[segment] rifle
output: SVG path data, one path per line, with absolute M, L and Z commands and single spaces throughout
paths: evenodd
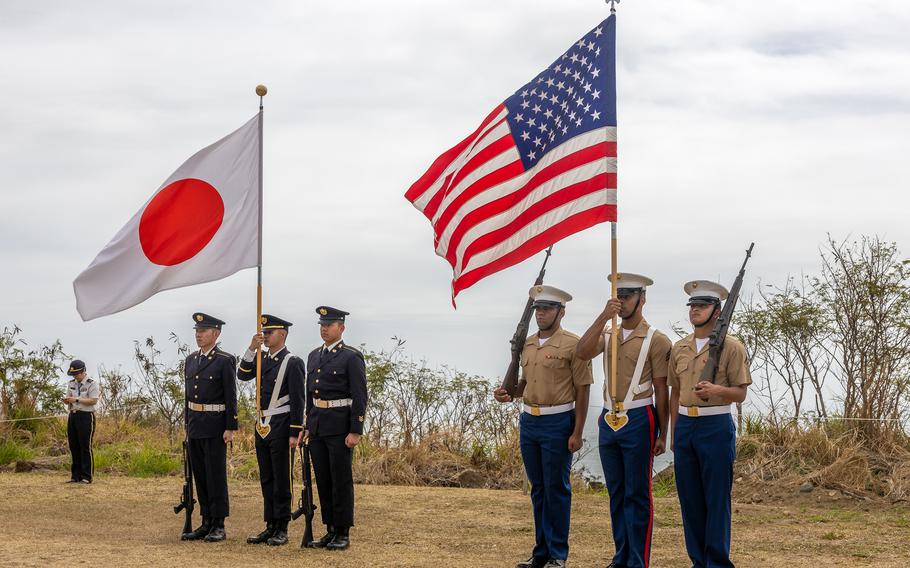
M 510 397 L 514 397 L 518 387 L 521 355 L 526 340 L 528 335 L 530 321 L 533 310 L 533 300 L 529 297 L 512 339 L 510 340 L 511 348 L 511 360 L 501 386 L 508 393 Z M 544 277 L 547 262 L 552 250 L 552 245 L 546 249 L 546 255 L 542 266 L 534 285 L 538 286 L 542 285 Z
M 755 244 L 751 243 L 746 253 L 746 257 L 726 300 L 709 338 L 709 353 L 707 361 L 701 375 L 700 380 L 713 383 L 715 380 L 720 358 L 730 323 L 737 303 L 745 272 L 745 268 Z
M 179 514 L 182 510 L 185 511 L 185 518 L 183 532 L 185 534 L 193 531 L 192 524 L 192 516 L 196 500 L 194 499 L 193 486 L 193 476 L 191 466 L 190 455 L 188 449 L 187 441 L 185 439 L 182 445 L 183 451 L 184 481 L 182 494 L 180 503 L 174 507 L 174 513 Z
M 305 528 L 301 544 L 301 548 L 305 548 L 310 547 L 309 543 L 313 542 L 313 535 L 312 522 L 317 508 L 314 502 L 312 484 L 310 461 L 310 457 L 308 449 L 308 441 L 305 441 L 303 446 L 301 446 L 302 482 L 301 494 L 298 503 L 298 508 L 291 513 L 292 519 L 297 520 L 301 515 L 305 515 Z

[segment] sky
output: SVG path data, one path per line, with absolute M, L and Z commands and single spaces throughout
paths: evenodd
M 100 364 L 133 373 L 132 342 L 151 335 L 163 342 L 172 331 L 192 343 L 192 312 L 203 311 L 224 319 L 223 348 L 241 353 L 255 329 L 255 269 L 216 282 L 162 293 L 125 312 L 85 323 L 77 315 L 71 282 L 175 169 L 193 153 L 239 127 L 258 110 L 255 85 L 265 83 L 264 310 L 294 322 L 288 344 L 300 355 L 319 345 L 315 306 L 326 304 L 350 311 L 345 341 L 374 350 L 389 349 L 400 336 L 412 358 L 492 378 L 501 376 L 508 363 L 510 339 L 543 255 L 496 274 L 460 294 L 456 311 L 449 302 L 451 268 L 434 254 L 431 226 L 402 196 L 439 154 L 473 131 L 488 112 L 610 14 L 605 3 L 592 0 L 263 2 L 3 1 L 0 7 L 0 152 L 2 212 L 0 227 L 0 326 L 18 325 L 32 346 L 61 339 L 67 352 L 85 360 L 92 375 Z M 744 289 L 750 295 L 758 284 L 783 283 L 789 275 L 817 272 L 819 248 L 829 233 L 837 239 L 873 233 L 910 250 L 906 181 L 910 110 L 910 4 L 896 0 L 727 2 L 708 0 L 669 3 L 624 0 L 617 10 L 619 268 L 654 278 L 645 312 L 650 323 L 666 331 L 686 319 L 684 281 L 707 277 L 730 286 L 749 242 L 756 242 Z M 556 243 L 545 281 L 573 294 L 563 326 L 581 335 L 601 309 L 609 292 L 610 226 L 605 223 Z

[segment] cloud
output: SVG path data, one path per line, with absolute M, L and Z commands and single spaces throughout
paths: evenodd
M 232 352 L 244 349 L 255 322 L 255 272 L 247 270 L 223 281 L 161 294 L 132 310 L 85 324 L 76 316 L 71 281 L 186 157 L 239 126 L 257 110 L 254 85 L 267 83 L 265 157 L 265 297 L 267 309 L 296 322 L 290 346 L 302 354 L 318 342 L 312 309 L 323 302 L 350 310 L 349 340 L 376 348 L 391 345 L 391 335 L 404 336 L 413 355 L 492 377 L 504 372 L 510 337 L 539 264 L 538 257 L 491 277 L 460 295 L 457 312 L 449 303 L 450 267 L 433 253 L 430 225 L 402 196 L 437 155 L 470 132 L 490 109 L 536 74 L 608 13 L 603 4 L 581 1 L 446 2 L 325 3 L 157 2 L 11 4 L 0 22 L 0 50 L 21 55 L 0 60 L 0 72 L 12 87 L 0 90 L 0 163 L 3 167 L 0 260 L 7 276 L 0 280 L 3 321 L 19 323 L 34 343 L 61 337 L 68 349 L 90 361 L 131 366 L 131 339 L 177 331 L 190 340 L 190 314 L 198 308 L 228 320 L 222 340 Z M 905 2 L 747 3 L 700 1 L 675 6 L 630 2 L 619 7 L 619 132 L 620 268 L 652 275 L 657 283 L 649 295 L 648 319 L 664 329 L 686 318 L 681 283 L 694 277 L 731 280 L 750 241 L 758 243 L 746 283 L 783 281 L 788 274 L 814 270 L 824 234 L 878 233 L 909 247 L 904 156 L 910 121 L 907 110 L 910 9 Z M 601 308 L 607 293 L 609 231 L 605 224 L 556 244 L 547 280 L 574 293 L 565 327 L 581 333 Z

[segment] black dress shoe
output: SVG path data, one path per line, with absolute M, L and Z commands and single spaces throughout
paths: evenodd
M 516 564 L 516 568 L 543 568 L 547 564 L 548 558 L 544 557 L 537 557 L 532 555 L 528 560 Z
M 271 538 L 274 532 L 274 528 L 272 524 L 268 523 L 265 530 L 256 535 L 248 537 L 245 541 L 249 544 L 259 544 L 267 542 L 269 538 Z
M 204 542 L 218 542 L 226 540 L 226 534 L 224 528 L 220 527 L 215 527 L 203 538 Z
M 327 533 L 324 536 L 317 540 L 311 541 L 307 543 L 307 548 L 326 548 L 329 543 L 335 538 L 335 531 L 330 526 Z
M 347 533 L 338 532 L 334 537 L 325 547 L 328 550 L 343 550 L 348 548 L 350 544 L 349 537 Z
M 181 534 L 181 540 L 199 540 L 205 538 L 209 533 L 212 529 L 211 522 L 204 518 L 202 525 L 193 531 L 186 533 Z
M 277 546 L 286 545 L 288 542 L 288 535 L 286 530 L 278 529 L 274 531 L 272 536 L 267 540 L 267 544 L 271 546 Z
M 71 479 L 65 482 L 66 483 L 78 483 L 81 481 L 77 479 Z

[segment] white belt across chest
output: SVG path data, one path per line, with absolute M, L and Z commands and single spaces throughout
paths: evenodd
M 271 430 L 270 421 L 272 416 L 289 413 L 290 409 L 288 403 L 290 399 L 289 395 L 279 396 L 280 391 L 283 384 L 288 364 L 293 355 L 288 353 L 283 359 L 279 368 L 269 405 L 266 409 L 261 410 L 261 414 L 262 418 L 257 421 L 256 429 L 261 438 L 265 438 Z
M 547 406 L 528 404 L 522 404 L 523 412 L 536 416 L 557 414 L 567 412 L 575 408 L 575 402 L 571 402 L 559 405 Z
M 192 402 L 188 402 L 188 409 L 199 412 L 221 412 L 226 410 L 226 406 L 223 404 L 201 404 Z
M 609 369 L 610 365 L 608 357 L 610 336 L 606 337 L 603 360 L 604 364 L 605 387 L 604 394 L 606 413 L 604 419 L 608 426 L 616 432 L 628 423 L 627 411 L 631 409 L 646 406 L 652 404 L 651 398 L 642 399 L 637 401 L 633 400 L 636 395 L 651 389 L 652 381 L 640 382 L 645 363 L 647 359 L 652 339 L 656 329 L 650 326 L 642 344 L 630 384 L 623 401 L 614 404 L 607 387 L 607 381 L 615 380 L 610 374 Z
M 684 416 L 696 418 L 697 417 L 721 415 L 731 413 L 731 405 L 708 406 L 704 407 L 694 406 L 688 406 L 679 405 L 679 414 Z
M 314 406 L 325 409 L 332 408 L 336 408 L 347 407 L 352 406 L 353 399 L 349 398 L 332 400 L 328 400 L 316 399 L 314 397 L 313 402 Z

